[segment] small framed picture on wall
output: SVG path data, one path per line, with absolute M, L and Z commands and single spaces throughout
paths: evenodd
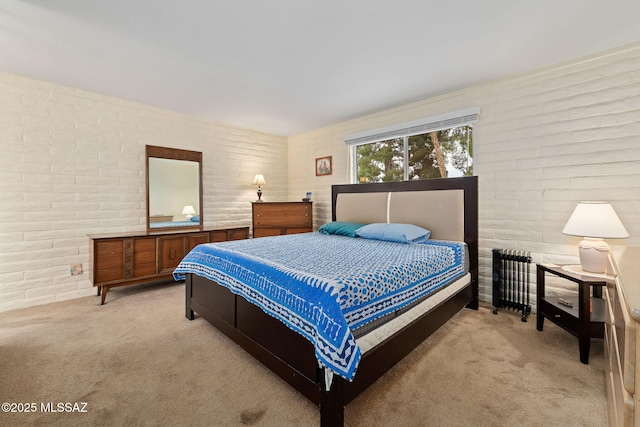
M 315 163 L 316 172 L 316 176 L 331 175 L 332 173 L 332 156 L 325 156 L 327 157 L 316 158 Z

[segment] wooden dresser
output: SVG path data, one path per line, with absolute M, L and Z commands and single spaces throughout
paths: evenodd
M 252 205 L 253 237 L 260 237 L 308 232 L 313 231 L 313 223 L 312 202 L 254 202 Z
M 98 294 L 102 296 L 100 304 L 104 304 L 108 290 L 113 287 L 165 280 L 173 280 L 172 273 L 184 256 L 198 244 L 223 241 L 245 239 L 249 237 L 249 227 L 238 227 L 236 228 L 216 228 L 175 231 L 151 232 L 138 232 L 89 235 L 90 243 L 90 249 L 91 277 L 93 285 L 98 287 Z
M 640 266 L 640 247 L 613 247 L 610 258 L 610 263 L 615 280 L 609 282 L 605 290 L 606 306 L 605 337 L 605 368 L 609 421 L 609 426 L 635 426 L 640 425 Z

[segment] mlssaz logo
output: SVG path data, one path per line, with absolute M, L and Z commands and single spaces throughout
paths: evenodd
M 69 402 L 60 402 L 56 403 L 52 402 L 41 402 L 41 412 L 52 412 L 50 413 L 63 412 L 71 413 L 73 412 L 84 413 L 88 412 L 87 409 L 87 402 L 77 402 L 73 403 Z

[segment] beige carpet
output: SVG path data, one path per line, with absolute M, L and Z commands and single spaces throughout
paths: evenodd
M 200 318 L 190 322 L 184 318 L 184 285 L 176 284 L 112 290 L 104 307 L 96 296 L 0 314 L 0 401 L 36 404 L 36 413 L 0 413 L 0 426 L 44 425 L 201 426 L 319 426 L 318 409 Z M 464 310 L 348 406 L 345 413 L 345 424 L 354 426 L 606 426 L 606 399 L 604 382 L 602 343 L 593 343 L 589 366 L 579 363 L 577 339 L 547 321 L 544 332 L 535 331 L 535 316 L 523 324 L 515 313 L 501 312 L 494 316 L 487 307 L 478 311 Z M 86 401 L 86 413 L 42 412 L 42 405 L 57 408 L 57 403 L 78 403 L 79 410 Z

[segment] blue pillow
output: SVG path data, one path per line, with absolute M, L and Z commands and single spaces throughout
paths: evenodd
M 190 221 L 194 222 L 198 222 L 199 224 L 200 220 L 200 215 L 195 215 L 191 217 Z
M 360 228 L 366 224 L 361 223 L 349 222 L 343 222 L 335 221 L 333 222 L 327 223 L 321 226 L 318 230 L 320 233 L 330 235 L 339 235 L 351 237 L 357 237 L 356 230 Z
M 410 224 L 390 223 L 374 223 L 359 228 L 356 232 L 357 235 L 364 238 L 411 244 L 424 242 L 430 238 L 430 231 L 418 226 Z

